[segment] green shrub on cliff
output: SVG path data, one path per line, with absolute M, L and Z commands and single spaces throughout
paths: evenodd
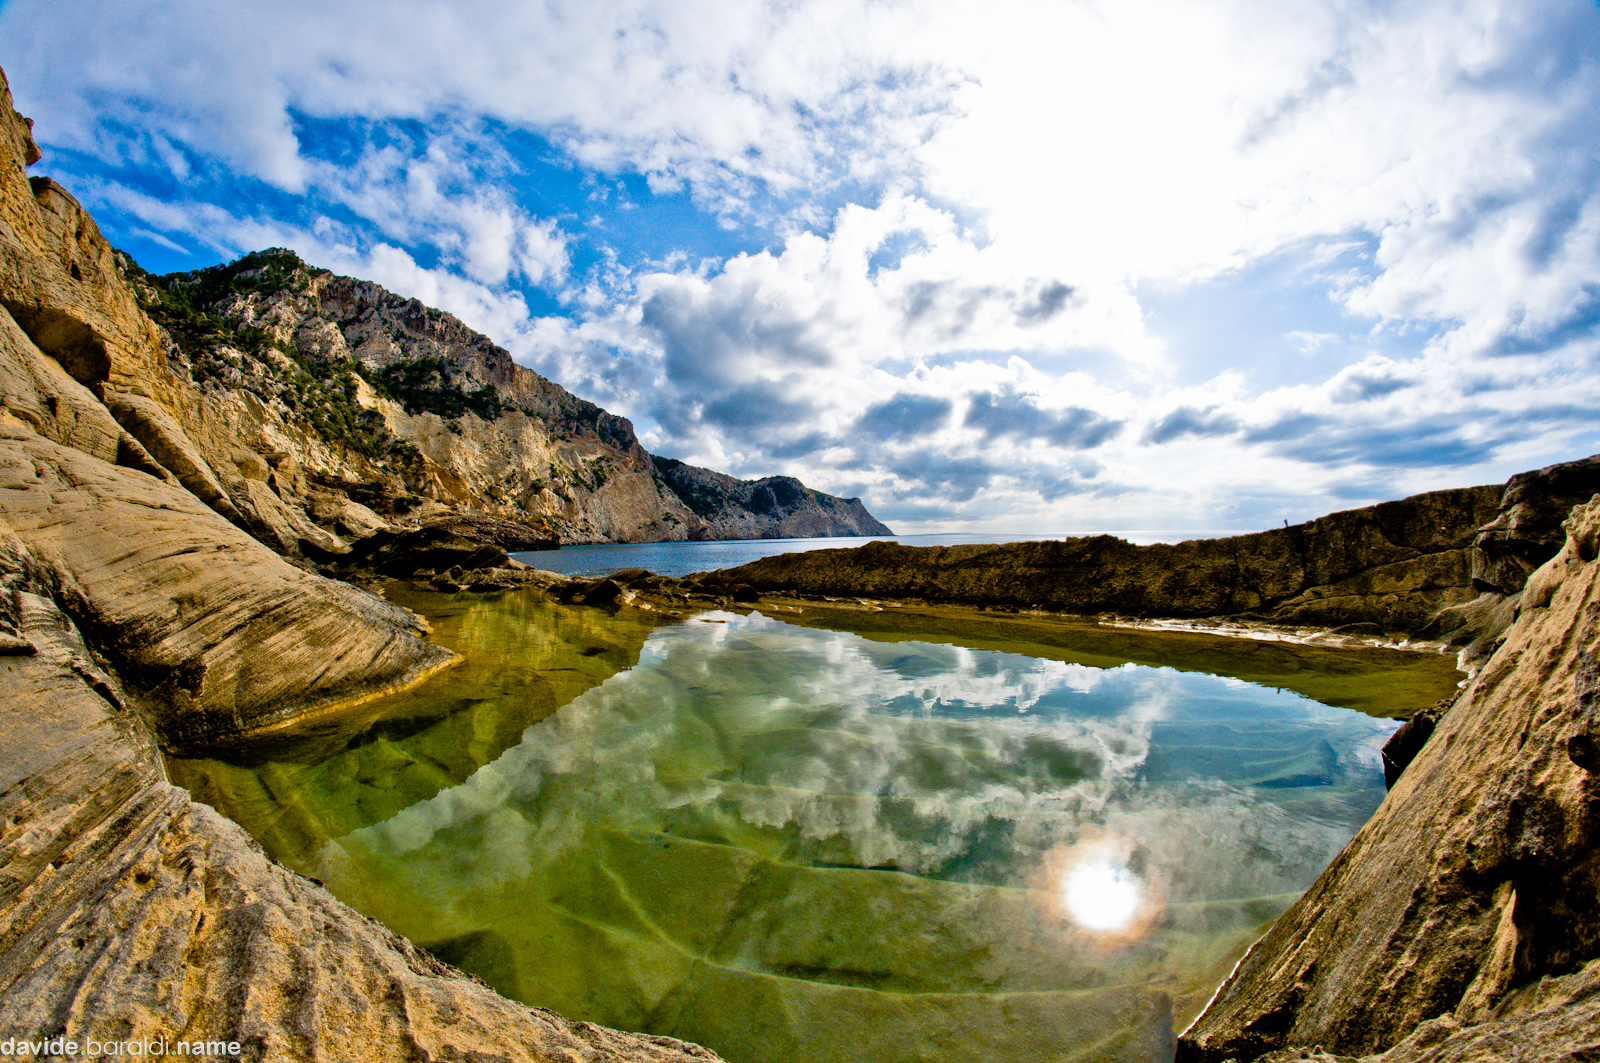
M 393 438 L 380 414 L 359 405 L 357 376 L 364 369 L 350 359 L 330 360 L 309 357 L 265 329 L 237 323 L 212 309 L 235 294 L 306 290 L 311 274 L 322 272 L 305 265 L 292 251 L 273 249 L 246 255 L 232 263 L 200 270 L 162 275 L 150 275 L 125 254 L 119 253 L 119 261 L 145 313 L 171 337 L 195 383 L 246 389 L 312 429 L 322 440 L 375 460 L 410 458 L 401 448 L 416 449 Z
M 484 420 L 495 420 L 506 407 L 495 386 L 487 384 L 473 390 L 467 390 L 458 383 L 459 370 L 444 359 L 435 356 L 398 361 L 378 368 L 359 366 L 355 369 L 380 393 L 402 404 L 409 414 L 434 413 L 449 422 L 469 412 Z

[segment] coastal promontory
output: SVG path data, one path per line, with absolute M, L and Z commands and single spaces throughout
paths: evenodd
M 417 683 L 456 663 L 411 612 L 327 573 L 405 575 L 422 549 L 457 561 L 435 577 L 459 591 L 482 572 L 517 574 L 504 550 L 563 542 L 886 533 L 857 500 L 827 497 L 786 476 L 744 481 L 646 453 L 629 424 L 513 363 L 506 352 L 448 315 L 274 249 L 210 270 L 153 278 L 111 247 L 73 196 L 49 177 L 27 175 L 40 153 L 0 79 L 0 735 L 0 1029 L 17 1036 L 241 1042 L 250 1059 L 715 1061 L 712 1051 L 669 1038 L 618 1032 L 508 1000 L 270 859 L 238 826 L 168 781 L 161 751 L 219 739 L 242 743 Z M 1502 484 L 1434 492 L 1248 536 L 1139 547 L 1112 537 L 921 550 L 889 544 L 781 557 L 673 583 L 670 592 L 749 609 L 767 595 L 923 603 L 1227 627 L 1288 639 L 1328 632 L 1461 653 L 1472 677 L 1411 734 L 1384 804 L 1317 882 L 1252 947 L 1175 1050 L 1183 1061 L 1587 1059 L 1600 1051 L 1600 547 L 1599 460 L 1532 471 Z M 557 589 L 564 601 L 613 610 L 654 577 L 640 572 Z

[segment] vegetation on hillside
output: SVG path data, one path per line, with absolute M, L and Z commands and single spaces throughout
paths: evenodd
M 357 370 L 379 392 L 402 404 L 410 415 L 430 411 L 450 421 L 469 412 L 485 420 L 494 420 L 507 407 L 494 386 L 487 384 L 470 391 L 460 386 L 456 368 L 440 357 L 425 357 L 392 363 L 375 370 L 360 366 Z
M 415 447 L 392 436 L 379 413 L 362 407 L 357 400 L 358 376 L 380 395 L 400 403 L 410 414 L 435 413 L 458 431 L 457 419 L 469 412 L 486 420 L 497 418 L 507 405 L 493 386 L 462 387 L 457 368 L 438 356 L 410 359 L 375 368 L 350 359 L 320 358 L 261 328 L 243 324 L 221 311 L 241 295 L 308 291 L 313 277 L 329 272 L 309 266 L 290 250 L 272 249 L 248 254 L 230 263 L 204 269 L 160 275 L 149 274 L 123 253 L 122 266 L 146 313 L 168 333 L 195 383 L 244 388 L 304 421 L 324 440 L 374 459 L 413 457 Z

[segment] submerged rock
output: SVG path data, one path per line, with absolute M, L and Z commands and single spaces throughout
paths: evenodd
M 0 701 L 0 1026 L 23 1036 L 236 1038 L 253 1057 L 283 1059 L 715 1060 L 704 1048 L 577 1023 L 505 1000 L 265 858 L 237 827 L 165 782 L 157 747 L 254 729 L 407 684 L 452 658 L 421 640 L 417 618 L 361 590 L 308 573 L 307 555 L 432 569 L 446 586 L 472 589 L 543 580 L 505 560 L 509 530 L 466 520 L 405 544 L 392 524 L 478 508 L 508 521 L 532 513 L 573 539 L 880 532 L 855 500 L 828 500 L 783 477 L 744 483 L 646 455 L 626 423 L 513 366 L 503 351 L 448 316 L 363 282 L 319 274 L 303 288 L 248 291 L 218 313 L 289 346 L 207 347 L 204 372 L 142 312 L 117 255 L 76 200 L 50 178 L 25 176 L 40 154 L 0 77 Z M 759 590 L 1177 617 L 1228 616 L 1453 639 L 1489 662 L 1419 748 L 1376 817 L 1247 958 L 1178 1048 L 1185 1060 L 1387 1055 L 1384 1061 L 1570 1058 L 1591 1051 L 1600 1021 L 1600 729 L 1597 725 L 1600 503 L 1590 503 L 1555 532 L 1567 509 L 1599 486 L 1594 458 L 1516 477 L 1509 485 L 1438 492 L 1252 536 L 1143 549 L 1107 536 L 1052 543 L 914 550 L 889 544 L 768 559 L 718 577 L 665 582 L 637 574 L 562 585 L 606 608 L 644 590 L 669 602 L 748 600 Z M 449 417 L 383 397 L 350 375 L 351 396 L 295 367 L 354 359 L 378 374 L 450 348 L 471 384 L 501 388 L 520 408 Z M 355 424 L 368 410 L 411 443 L 379 452 L 353 436 L 327 435 L 266 387 L 288 378 Z M 447 939 L 439 951 L 493 966 L 494 942 Z M 354 537 L 372 542 L 357 559 L 342 553 Z

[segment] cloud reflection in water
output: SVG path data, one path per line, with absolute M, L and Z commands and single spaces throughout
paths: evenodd
M 936 1009 L 1008 1000 L 1013 992 L 1074 992 L 1167 979 L 1173 993 L 1199 993 L 1206 974 L 1316 876 L 1381 798 L 1381 778 L 1360 753 L 1393 725 L 1288 694 L 1200 675 L 1133 666 L 1104 670 L 1017 655 L 917 642 L 884 642 L 726 614 L 655 631 L 632 670 L 616 675 L 526 731 L 521 743 L 459 785 L 327 846 L 321 874 L 341 893 L 418 941 L 503 933 L 528 998 L 592 1020 L 704 1039 L 727 1008 L 728 977 L 767 979 L 787 1004 L 750 1002 L 751 1014 L 809 1015 L 824 1028 L 862 1001 L 829 986 L 893 991 L 908 1031 L 939 1026 L 905 1001 Z M 756 1046 L 723 1043 L 726 1055 L 757 1059 Z M 582 973 L 563 986 L 560 963 Z

